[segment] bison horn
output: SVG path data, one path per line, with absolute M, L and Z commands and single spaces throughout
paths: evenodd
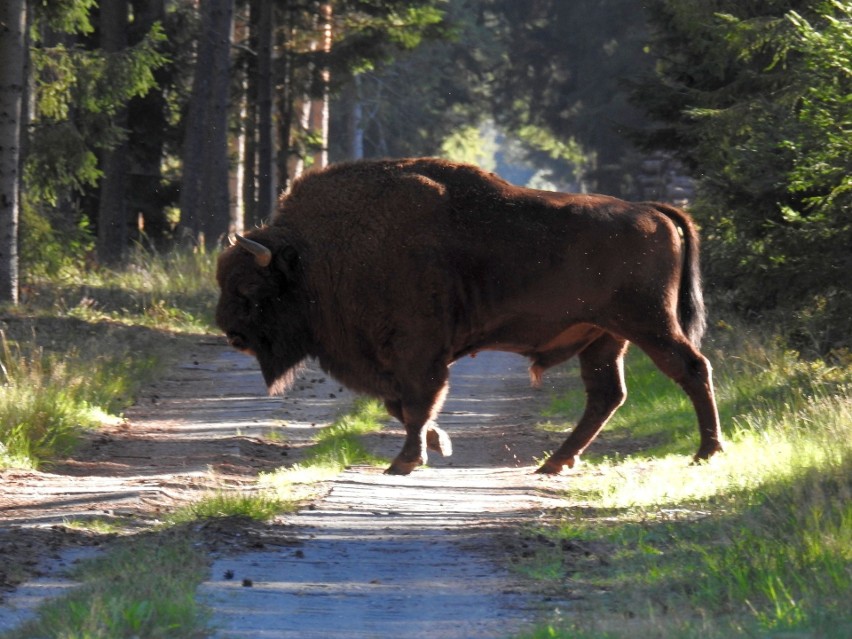
M 255 257 L 256 264 L 261 267 L 268 267 L 272 259 L 272 253 L 269 248 L 259 243 L 241 236 L 238 233 L 235 237 L 238 245 L 254 255 Z

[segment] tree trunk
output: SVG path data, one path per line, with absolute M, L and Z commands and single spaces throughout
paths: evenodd
M 260 13 L 258 21 L 257 78 L 258 151 L 257 175 L 258 185 L 256 214 L 260 221 L 267 221 L 272 214 L 276 203 L 277 191 L 275 141 L 275 132 L 272 114 L 273 110 L 274 79 L 272 66 L 273 52 L 273 36 L 275 27 L 274 10 L 271 2 L 260 2 Z
M 4 0 L 0 6 L 0 302 L 18 303 L 18 227 L 20 200 L 19 166 L 21 133 L 21 118 L 23 110 L 25 54 L 24 33 L 26 10 L 26 0 Z
M 320 143 L 320 147 L 314 152 L 312 166 L 316 168 L 325 168 L 328 164 L 328 143 L 330 88 L 330 71 L 328 66 L 327 57 L 331 50 L 332 44 L 332 5 L 326 1 L 320 8 L 319 28 L 321 35 L 319 49 L 326 55 L 319 73 L 322 93 L 320 97 L 312 101 L 310 128 Z
M 127 184 L 126 199 L 129 210 L 129 224 L 134 228 L 134 214 L 141 216 L 141 224 L 137 226 L 140 235 L 132 238 L 149 241 L 156 246 L 162 246 L 170 235 L 171 230 L 165 209 L 170 203 L 168 194 L 162 188 L 162 164 L 168 126 L 165 88 L 169 82 L 169 69 L 159 68 L 153 72 L 158 84 L 142 96 L 133 98 L 128 105 L 128 144 L 132 151 Z M 155 22 L 164 23 L 166 18 L 165 0 L 130 0 L 134 18 L 128 29 L 128 45 L 135 45 L 149 33 Z
M 195 73 L 189 107 L 183 153 L 183 183 L 180 196 L 181 226 L 191 239 L 209 247 L 213 246 L 229 232 L 229 218 L 227 117 L 233 0 L 201 0 L 202 19 Z
M 257 71 L 258 25 L 261 0 L 251 0 L 248 4 L 249 18 L 247 29 L 247 40 L 250 53 L 244 57 L 244 88 L 241 117 L 243 149 L 241 153 L 243 165 L 242 195 L 244 228 L 251 229 L 259 223 L 257 212 Z
M 115 264 L 120 262 L 124 255 L 128 242 L 128 229 L 129 219 L 126 200 L 129 146 L 125 140 L 115 148 L 104 152 L 102 159 L 103 177 L 101 183 L 97 229 L 97 253 L 99 261 L 106 264 Z M 101 3 L 99 23 L 102 49 L 108 54 L 118 53 L 127 47 L 127 33 L 128 9 L 127 0 L 112 0 Z M 121 108 L 113 118 L 113 125 L 123 130 L 127 127 L 127 109 Z

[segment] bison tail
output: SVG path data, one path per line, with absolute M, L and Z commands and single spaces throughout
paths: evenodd
M 678 299 L 678 319 L 683 331 L 696 348 L 700 346 L 701 341 L 706 329 L 706 312 L 702 289 L 699 253 L 700 242 L 697 228 L 689 215 L 680 209 L 665 204 L 655 203 L 654 206 L 673 221 L 678 228 L 682 238 L 683 250 L 682 269 Z

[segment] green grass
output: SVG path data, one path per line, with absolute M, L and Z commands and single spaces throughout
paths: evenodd
M 375 400 L 361 398 L 356 401 L 352 410 L 339 417 L 330 425 L 319 431 L 312 445 L 301 462 L 291 467 L 261 475 L 260 483 L 286 494 L 292 492 L 295 485 L 312 483 L 333 477 L 349 466 L 360 464 L 382 465 L 388 462 L 374 456 L 368 452 L 361 441 L 360 436 L 380 430 L 387 414 L 381 403 Z
M 20 344 L 12 342 L 0 330 L 0 467 L 37 467 L 44 461 L 67 453 L 73 448 L 82 430 L 118 421 L 120 412 L 131 400 L 136 389 L 154 367 L 154 361 L 146 355 L 128 358 L 122 354 L 81 355 L 73 350 L 63 354 L 49 353 L 30 343 Z
M 627 370 L 630 398 L 613 426 L 614 437 L 595 444 L 600 450 L 566 478 L 566 508 L 557 524 L 537 532 L 548 538 L 534 558 L 519 565 L 521 571 L 541 579 L 555 591 L 570 599 L 567 616 L 535 629 L 523 638 L 612 637 L 811 637 L 844 638 L 852 636 L 852 476 L 852 367 L 847 363 L 806 362 L 782 348 L 740 342 L 714 354 L 718 398 L 728 441 L 725 453 L 700 466 L 689 465 L 689 455 L 697 444 L 693 411 L 682 407 L 681 391 L 655 371 L 645 356 L 632 352 Z M 630 439 L 630 454 L 607 455 L 608 444 L 617 449 Z M 561 398 L 549 415 L 553 420 L 566 400 Z
M 25 639 L 45 637 L 68 639 L 169 638 L 179 639 L 205 636 L 204 612 L 195 600 L 195 588 L 206 577 L 207 557 L 189 529 L 174 529 L 168 533 L 126 540 L 116 545 L 102 557 L 82 563 L 72 576 L 83 583 L 63 597 L 46 602 L 40 609 L 38 619 L 3 635 L 3 639 Z
M 312 447 L 300 465 L 261 477 L 253 491 L 216 491 L 167 515 L 163 524 L 152 530 L 127 536 L 102 557 L 82 563 L 75 575 L 83 584 L 61 598 L 49 601 L 40 608 L 37 620 L 4 635 L 2 639 L 27 639 L 39 637 L 60 637 L 64 639 L 183 638 L 207 636 L 204 610 L 195 603 L 195 590 L 206 576 L 207 560 L 202 541 L 195 533 L 200 522 L 213 519 L 230 518 L 268 521 L 280 513 L 295 510 L 308 493 L 301 485 L 330 477 L 350 464 L 379 462 L 364 449 L 358 436 L 377 430 L 386 414 L 378 401 L 357 400 L 353 409 L 319 432 Z M 72 521 L 69 526 L 103 534 L 121 532 L 95 521 Z
M 214 492 L 198 500 L 185 505 L 167 516 L 166 520 L 169 525 L 178 525 L 210 519 L 234 517 L 245 518 L 257 521 L 267 521 L 281 513 L 295 510 L 298 502 L 278 495 L 274 491 L 262 490 L 247 492 L 225 491 Z
M 118 420 L 122 410 L 132 402 L 136 390 L 173 356 L 178 334 L 208 332 L 215 299 L 214 256 L 184 252 L 161 256 L 139 252 L 125 268 L 67 272 L 52 279 L 33 278 L 24 285 L 25 301 L 20 307 L 4 309 L 0 316 L 0 467 L 37 468 L 47 461 L 67 454 L 84 431 Z
M 64 308 L 67 315 L 89 321 L 110 321 L 171 331 L 197 333 L 209 330 L 213 322 L 212 314 L 217 294 L 215 279 L 215 253 L 211 254 L 181 251 L 160 255 L 139 250 L 133 254 L 128 264 L 119 269 L 99 269 L 81 273 L 68 274 L 60 279 L 46 282 L 52 289 L 49 295 L 41 289 L 40 294 L 49 297 L 54 305 Z M 33 282 L 36 288 L 44 282 Z

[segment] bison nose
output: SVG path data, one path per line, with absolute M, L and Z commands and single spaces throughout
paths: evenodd
M 249 349 L 248 344 L 244 337 L 237 333 L 232 332 L 228 332 L 226 335 L 229 345 L 238 350 L 244 351 Z

